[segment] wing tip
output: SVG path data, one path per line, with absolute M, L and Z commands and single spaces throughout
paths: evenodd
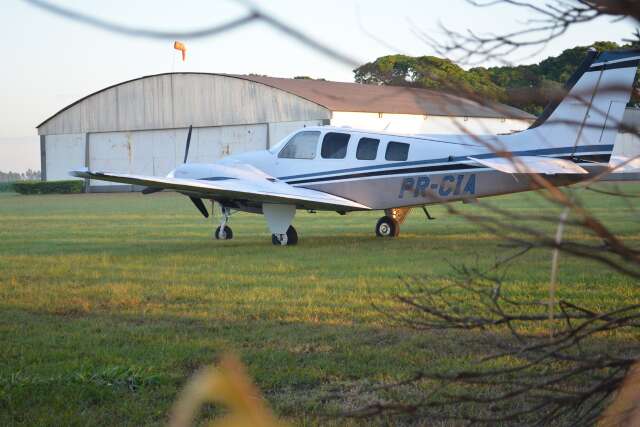
M 68 175 L 75 177 L 80 177 L 85 178 L 89 176 L 90 172 L 88 168 L 84 167 L 84 168 L 77 169 L 68 171 Z

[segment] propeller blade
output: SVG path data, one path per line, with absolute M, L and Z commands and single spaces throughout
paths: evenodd
M 209 214 L 203 201 L 199 198 L 193 197 L 189 197 L 190 199 L 193 203 L 203 215 L 205 218 L 209 218 Z
M 163 188 L 153 187 L 147 187 L 142 190 L 142 194 L 148 195 L 146 194 L 152 194 L 158 192 L 163 191 Z
M 191 137 L 192 133 L 192 125 L 189 126 L 189 127 L 186 144 L 185 151 L 184 159 L 183 163 L 186 163 L 187 161 L 190 144 Z

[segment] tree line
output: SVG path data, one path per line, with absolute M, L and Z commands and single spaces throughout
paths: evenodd
M 11 171 L 7 172 L 0 171 L 0 182 L 13 182 L 23 180 L 39 180 L 41 177 L 41 172 L 29 169 L 24 172 L 15 172 Z
M 636 43 L 623 45 L 613 42 L 600 41 L 590 46 L 580 46 L 565 50 L 560 55 L 548 58 L 536 64 L 511 66 L 483 67 L 476 67 L 466 70 L 449 60 L 432 56 L 423 56 L 415 57 L 404 55 L 391 55 L 380 57 L 353 70 L 355 81 L 363 84 L 407 86 L 432 89 L 461 94 L 472 94 L 485 99 L 501 102 L 519 108 L 535 115 L 539 115 L 548 103 L 563 95 L 563 86 L 585 57 L 588 49 L 592 47 L 599 51 L 635 47 Z

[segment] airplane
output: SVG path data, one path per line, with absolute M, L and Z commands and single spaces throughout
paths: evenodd
M 301 128 L 267 150 L 231 155 L 213 164 L 188 164 L 188 157 L 192 126 L 188 132 L 183 163 L 165 177 L 147 176 L 82 169 L 71 171 L 71 176 L 144 186 L 143 194 L 172 190 L 187 196 L 206 218 L 209 214 L 203 199 L 219 203 L 223 218 L 213 234 L 216 239 L 227 240 L 234 237 L 228 221 L 234 211 L 264 214 L 274 245 L 295 245 L 298 241 L 297 230 L 291 225 L 297 210 L 346 212 L 378 210 L 385 211 L 375 226 L 376 236 L 397 237 L 400 230 L 400 224 L 411 208 L 458 201 L 470 202 L 485 197 L 537 189 L 535 175 L 542 176 L 555 186 L 571 185 L 594 177 L 611 167 L 612 153 L 617 132 L 630 96 L 640 57 L 640 50 L 609 51 L 600 53 L 591 50 L 566 85 L 567 93 L 563 99 L 548 106 L 540 117 L 526 130 L 504 135 L 476 135 L 464 132 L 459 135 L 399 135 L 340 127 L 322 126 Z

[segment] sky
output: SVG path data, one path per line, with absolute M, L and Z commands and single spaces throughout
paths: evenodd
M 120 35 L 47 13 L 21 0 L 3 0 L 0 17 L 0 171 L 40 169 L 39 139 L 35 127 L 63 107 L 88 94 L 113 84 L 146 75 L 176 71 L 194 71 L 245 74 L 254 73 L 282 77 L 305 75 L 339 81 L 353 81 L 353 67 L 312 50 L 263 23 L 253 23 L 220 35 L 196 39 L 182 38 L 188 49 L 186 63 L 181 61 L 179 52 L 173 50 L 173 39 L 151 39 Z M 362 63 L 390 54 L 428 55 L 434 53 L 415 32 L 422 31 L 437 39 L 445 40 L 438 24 L 462 31 L 468 29 L 481 33 L 521 28 L 529 17 L 522 9 L 507 7 L 477 8 L 462 0 L 269 0 L 254 2 L 257 6 L 300 31 Z M 138 28 L 182 31 L 202 28 L 242 16 L 247 11 L 243 1 L 221 0 L 42 0 L 110 21 Z M 630 22 L 603 18 L 594 22 L 578 25 L 533 56 L 520 54 L 511 58 L 514 63 L 531 63 L 559 53 L 565 49 L 602 40 L 619 42 L 631 36 L 634 28 Z

